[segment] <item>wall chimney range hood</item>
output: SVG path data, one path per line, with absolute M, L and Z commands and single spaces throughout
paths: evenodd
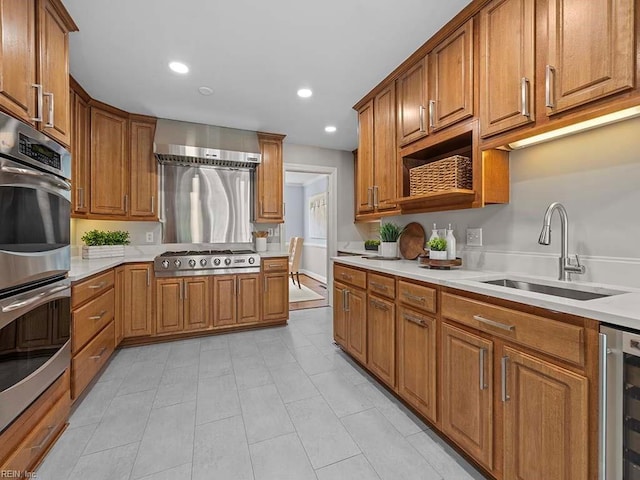
M 201 124 L 164 119 L 158 119 L 156 127 L 154 142 L 154 154 L 161 164 L 196 166 L 211 166 L 233 168 L 242 168 L 255 169 L 261 160 L 260 148 L 256 132 Z

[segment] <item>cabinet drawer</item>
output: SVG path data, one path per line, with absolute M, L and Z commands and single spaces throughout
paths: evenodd
M 402 303 L 434 314 L 437 310 L 436 290 L 422 285 L 416 284 L 401 280 L 398 283 L 399 297 Z
M 368 290 L 373 293 L 387 297 L 391 299 L 395 299 L 395 282 L 394 278 L 380 275 L 372 273 L 368 273 Z
M 72 398 L 77 398 L 83 391 L 106 362 L 114 351 L 115 328 L 113 320 L 83 349 L 76 355 L 72 358 Z
M 357 287 L 362 289 L 366 289 L 367 285 L 367 276 L 366 272 L 362 271 L 336 264 L 334 267 L 334 280 L 338 280 L 344 283 L 350 284 Z
M 93 299 L 78 309 L 73 312 L 72 321 L 72 330 L 71 334 L 72 342 L 72 354 L 78 353 L 82 348 L 94 335 L 100 331 L 114 318 L 115 306 L 115 289 L 111 288 L 98 297 Z
M 113 269 L 87 280 L 77 283 L 72 286 L 72 308 L 75 308 L 88 300 L 104 292 L 114 285 L 115 277 Z
M 584 365 L 585 335 L 583 327 L 494 305 L 448 293 L 442 293 L 442 316 L 472 327 L 532 348 L 578 365 Z
M 271 272 L 288 271 L 288 256 L 283 258 L 267 258 L 262 260 L 262 268 L 263 272 Z
M 66 423 L 69 414 L 70 400 L 69 395 L 65 394 L 57 400 L 44 416 L 29 432 L 29 433 L 17 448 L 6 460 L 0 468 L 1 472 L 12 471 L 21 471 L 23 472 L 32 470 L 39 460 L 48 450 Z

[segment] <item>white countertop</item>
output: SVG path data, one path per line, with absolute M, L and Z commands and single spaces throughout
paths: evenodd
M 545 277 L 525 276 L 521 274 L 472 270 L 461 268 L 449 270 L 434 270 L 422 267 L 416 261 L 406 260 L 393 261 L 369 259 L 351 256 L 331 258 L 334 262 L 363 268 L 379 272 L 495 297 L 551 310 L 585 317 L 616 325 L 640 329 L 640 289 L 583 282 L 563 282 Z M 625 293 L 586 301 L 576 300 L 483 283 L 481 281 L 494 280 L 500 278 L 509 278 L 514 280 L 533 281 L 547 285 L 572 288 L 582 287 L 589 291 L 606 293 L 608 290 Z

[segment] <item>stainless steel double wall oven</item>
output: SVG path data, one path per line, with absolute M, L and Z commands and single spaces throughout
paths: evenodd
M 70 283 L 67 277 L 70 266 L 70 193 L 71 159 L 68 151 L 41 133 L 17 120 L 0 113 L 0 432 L 4 429 L 65 371 L 70 362 Z

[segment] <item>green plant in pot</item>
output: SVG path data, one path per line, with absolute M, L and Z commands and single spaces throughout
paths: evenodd
M 405 227 L 401 227 L 398 225 L 390 222 L 381 224 L 379 231 L 381 243 L 380 252 L 381 256 L 386 257 L 397 257 L 397 242 Z
M 86 232 L 80 239 L 86 244 L 82 248 L 82 257 L 86 259 L 106 258 L 124 256 L 124 246 L 130 244 L 130 236 L 128 231 L 110 231 L 92 230 Z
M 430 259 L 437 260 L 447 260 L 447 241 L 443 238 L 438 237 L 430 240 L 427 244 L 430 250 Z
M 370 250 L 377 251 L 380 244 L 380 240 L 365 240 L 364 245 L 366 250 Z

